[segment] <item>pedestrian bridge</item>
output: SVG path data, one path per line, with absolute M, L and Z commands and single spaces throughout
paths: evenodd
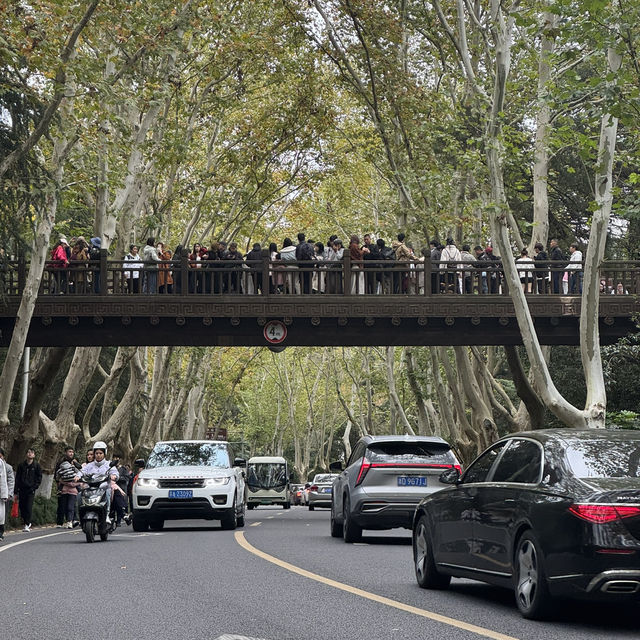
M 192 346 L 348 346 L 385 345 L 518 345 L 521 339 L 511 299 L 502 278 L 500 264 L 400 263 L 351 263 L 347 257 L 343 262 L 325 263 L 236 262 L 192 263 L 184 256 L 151 269 L 145 264 L 110 260 L 104 251 L 101 260 L 59 268 L 49 263 L 45 269 L 27 339 L 27 346 L 159 345 Z M 561 286 L 567 264 L 550 264 L 526 270 L 523 284 L 541 344 L 579 345 L 580 295 Z M 601 266 L 600 328 L 603 345 L 636 331 L 640 308 L 640 262 L 606 262 Z M 0 284 L 0 347 L 9 345 L 29 265 L 21 260 L 5 263 Z

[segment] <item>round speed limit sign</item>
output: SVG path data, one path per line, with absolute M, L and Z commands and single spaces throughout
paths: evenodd
M 267 341 L 272 344 L 280 344 L 286 339 L 287 333 L 286 325 L 282 322 L 277 320 L 273 320 L 265 324 L 263 334 Z

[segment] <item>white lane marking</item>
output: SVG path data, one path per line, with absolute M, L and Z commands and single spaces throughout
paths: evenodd
M 233 634 L 224 634 L 213 640 L 258 640 L 260 639 Z
M 32 537 L 5 545 L 0 546 L 0 553 L 5 551 L 16 546 L 42 539 L 55 536 L 71 533 L 78 533 L 71 531 L 63 531 L 36 537 Z
M 260 521 L 253 523 L 249 526 L 254 527 L 261 525 L 262 524 L 261 521 Z

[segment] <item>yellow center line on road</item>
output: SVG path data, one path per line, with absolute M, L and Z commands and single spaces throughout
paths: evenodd
M 243 532 L 235 532 L 234 536 L 238 544 L 249 552 L 269 562 L 294 573 L 329 586 L 396 609 L 416 615 L 485 637 L 494 640 L 519 640 L 511 636 L 426 610 L 400 602 L 333 580 L 298 567 L 266 553 L 251 545 L 245 538 Z

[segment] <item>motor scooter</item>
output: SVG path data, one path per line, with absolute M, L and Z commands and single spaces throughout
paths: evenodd
M 88 543 L 93 543 L 97 535 L 104 541 L 108 540 L 108 535 L 116 529 L 115 521 L 107 522 L 107 491 L 111 491 L 109 474 L 90 474 L 81 476 L 81 481 L 88 486 L 80 491 L 78 511 L 81 525 Z

